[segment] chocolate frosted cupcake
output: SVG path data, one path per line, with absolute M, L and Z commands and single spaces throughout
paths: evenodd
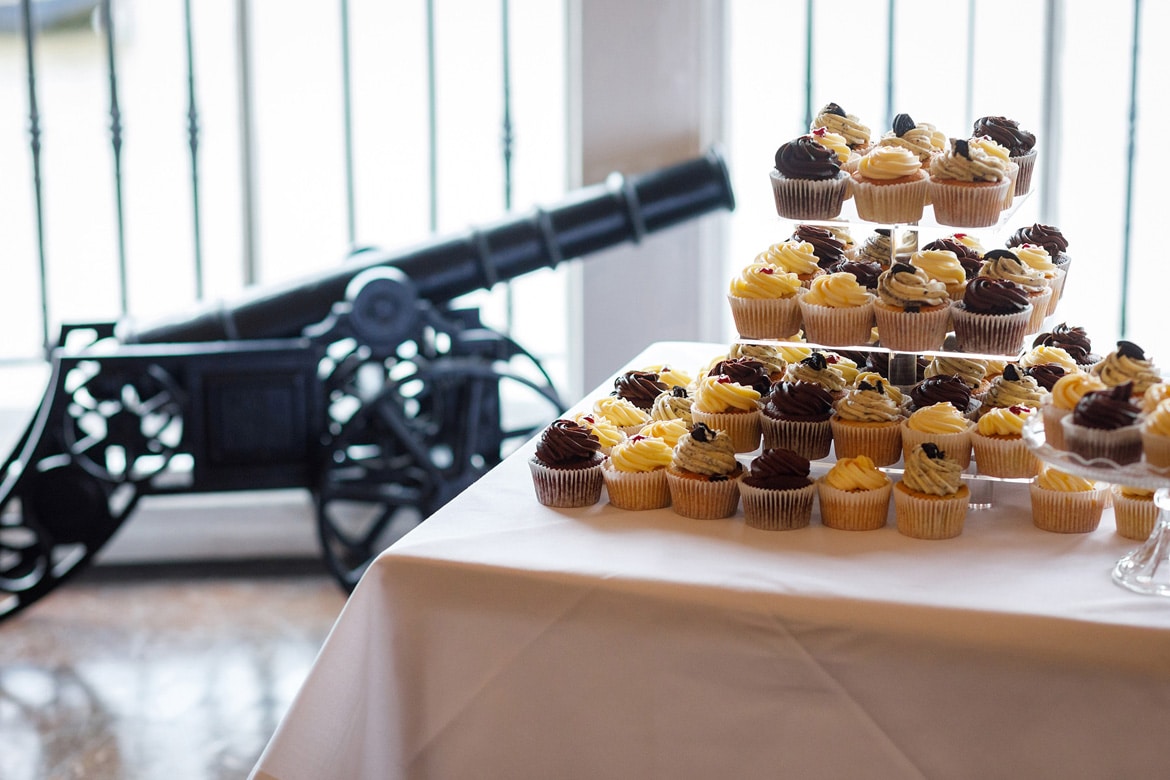
M 1091 374 L 1100 378 L 1107 387 L 1114 387 L 1129 383 L 1134 397 L 1140 397 L 1151 387 L 1161 382 L 1160 371 L 1145 354 L 1141 347 L 1131 341 L 1117 341 L 1117 348 L 1089 370 Z
M 848 273 L 853 275 L 861 286 L 871 291 L 876 291 L 878 280 L 883 270 L 882 266 L 874 262 L 862 260 L 844 260 L 827 269 L 829 273 Z
M 841 163 L 836 153 L 819 142 L 815 136 L 810 134 L 801 136 L 780 146 L 775 155 L 775 167 L 770 171 L 777 215 L 790 219 L 831 219 L 839 215 L 849 185 L 848 176 L 841 168 Z
M 969 505 L 970 491 L 961 478 L 962 470 L 956 461 L 948 457 L 944 450 L 929 441 L 917 446 L 907 455 L 902 479 L 894 487 L 895 516 L 898 532 L 912 538 L 933 540 L 953 538 L 961 534 Z
M 791 530 L 809 526 L 816 493 L 816 483 L 809 477 L 810 465 L 807 459 L 790 450 L 773 448 L 765 450 L 751 462 L 749 472 L 739 480 L 746 525 L 763 530 Z
M 983 266 L 980 271 L 980 276 L 1014 282 L 1024 288 L 1033 307 L 1027 327 L 1027 333 L 1036 333 L 1042 329 L 1048 306 L 1052 296 L 1052 289 L 1042 273 L 1032 268 L 1011 251 L 1002 249 L 996 249 L 985 253 Z
M 725 376 L 733 382 L 753 389 L 762 396 L 768 392 L 772 384 L 768 367 L 761 361 L 751 357 L 744 356 L 736 358 L 726 358 L 715 363 L 708 372 L 708 376 Z
M 1039 333 L 1032 342 L 1032 347 L 1048 346 L 1062 349 L 1082 368 L 1094 365 L 1100 361 L 1101 357 L 1092 352 L 1092 346 L 1084 328 L 1077 326 L 1070 326 L 1066 323 L 1059 323 L 1051 331 Z
M 737 342 L 730 345 L 727 355 L 727 359 L 750 358 L 762 364 L 766 376 L 773 382 L 781 380 L 787 368 L 787 363 L 777 346 L 770 344 L 757 344 Z
M 542 505 L 554 507 L 580 507 L 595 504 L 599 500 L 602 483 L 602 464 L 601 443 L 589 429 L 571 420 L 557 419 L 545 429 L 537 443 L 535 454 L 528 460 L 537 498 Z
M 957 347 L 960 351 L 996 355 L 1015 355 L 1021 349 L 1033 309 L 1026 290 L 1012 281 L 979 276 L 968 281 L 962 300 L 951 303 L 951 314 Z
M 896 263 L 879 276 L 874 312 L 880 343 L 888 349 L 912 352 L 937 349 L 943 345 L 950 323 L 949 296 L 944 283 L 930 279 L 922 269 L 903 263 Z
M 670 490 L 672 508 L 678 515 L 698 519 L 713 519 L 729 517 L 737 511 L 739 500 L 739 490 L 737 482 L 743 470 L 735 456 L 735 448 L 727 434 L 698 423 L 694 429 L 680 438 L 673 452 L 673 460 L 667 471 L 667 479 Z
M 964 379 L 956 375 L 941 374 L 927 377 L 915 384 L 909 391 L 909 411 L 913 412 L 940 402 L 950 403 L 961 415 L 969 416 L 977 410 L 979 402 L 973 398 L 970 386 Z
M 809 382 L 782 382 L 775 383 L 763 400 L 761 421 L 764 447 L 789 449 L 812 461 L 829 455 L 832 441 L 830 418 L 833 411 L 833 396 L 822 386 Z
M 1011 161 L 1019 165 L 1014 191 L 1014 195 L 1024 195 L 1030 191 L 1030 184 L 1037 155 L 1035 147 L 1036 139 L 1034 134 L 1020 128 L 1018 121 L 1001 116 L 985 116 L 977 119 L 973 125 L 972 135 L 988 137 L 1008 150 Z
M 933 206 L 935 220 L 941 225 L 984 227 L 997 224 L 1011 184 L 1007 163 L 971 145 L 964 139 L 954 138 L 949 151 L 934 158 L 930 166 L 929 196 Z
M 791 237 L 793 240 L 806 242 L 812 245 L 820 267 L 828 271 L 835 265 L 848 259 L 845 250 L 845 246 L 835 233 L 824 227 L 807 224 L 798 224 Z
M 970 246 L 953 237 L 944 237 L 928 243 L 922 247 L 922 251 L 943 251 L 953 253 L 964 271 L 965 277 L 969 280 L 977 276 L 982 266 L 982 254 Z
M 658 395 L 669 389 L 666 384 L 659 381 L 657 373 L 635 370 L 624 372 L 615 378 L 613 394 L 617 397 L 625 399 L 643 411 L 649 411 Z
M 1132 399 L 1132 385 L 1128 383 L 1104 390 L 1085 393 L 1077 403 L 1071 414 L 1061 421 L 1066 449 L 1088 460 L 1100 458 L 1122 465 L 1139 461 L 1142 455 L 1142 441 L 1139 423 L 1140 410 Z

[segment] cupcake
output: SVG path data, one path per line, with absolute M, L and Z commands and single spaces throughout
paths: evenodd
M 927 195 L 929 177 L 922 169 L 917 156 L 905 148 L 893 146 L 878 146 L 863 156 L 856 171 L 851 174 L 851 185 L 858 215 L 863 221 L 883 223 L 915 223 L 921 220 Z
M 871 130 L 862 123 L 857 116 L 848 113 L 838 104 L 831 102 L 824 105 L 812 120 L 809 130 L 814 131 L 818 128 L 823 128 L 829 132 L 837 134 L 843 137 L 851 150 L 864 155 L 871 147 Z
M 893 489 L 897 530 L 902 534 L 912 538 L 932 540 L 954 538 L 961 534 L 970 499 L 970 491 L 961 478 L 962 470 L 956 461 L 947 457 L 945 452 L 930 441 L 915 447 L 907 456 L 903 476 Z
M 1019 367 L 1025 370 L 1044 365 L 1055 365 L 1061 369 L 1061 375 L 1072 373 L 1082 373 L 1082 368 L 1065 349 L 1055 346 L 1040 345 L 1032 347 L 1023 353 L 1017 362 Z
M 592 505 L 599 501 L 602 484 L 602 464 L 604 460 L 599 441 L 588 428 L 568 419 L 557 419 L 545 428 L 537 442 L 535 454 L 528 460 L 537 499 L 543 505 L 553 507 L 580 507 Z
M 1062 420 L 1070 414 L 1080 400 L 1086 393 L 1106 389 L 1105 385 L 1096 377 L 1084 373 L 1068 374 L 1058 380 L 1053 386 L 1048 397 L 1042 403 L 1040 410 L 1044 425 L 1046 443 L 1059 451 L 1065 448 Z
M 949 297 L 944 283 L 930 279 L 923 270 L 904 263 L 895 263 L 879 277 L 874 311 L 880 342 L 885 347 L 892 350 L 912 352 L 937 349 L 942 346 L 949 328 L 950 318 Z
M 1041 463 L 1028 447 L 1022 437 L 1024 425 L 1035 412 L 1034 408 L 1022 406 L 992 408 L 982 415 L 971 432 L 971 447 L 979 473 L 988 476 L 1004 478 L 1026 478 L 1034 476 L 1040 471 Z
M 667 385 L 659 380 L 657 373 L 639 370 L 631 370 L 619 374 L 615 379 L 612 394 L 628 401 L 638 408 L 648 413 L 658 395 L 668 389 Z
M 825 388 L 833 397 L 835 402 L 844 396 L 850 385 L 841 371 L 835 367 L 835 362 L 831 363 L 827 354 L 821 351 L 811 351 L 808 355 L 794 362 L 789 362 L 785 375 L 783 379 L 788 382 L 811 382 Z
M 746 525 L 763 530 L 790 530 L 806 527 L 810 524 L 817 484 L 809 477 L 810 465 L 807 459 L 787 449 L 766 449 L 751 461 L 748 473 L 739 480 L 739 484 Z
M 959 412 L 951 403 L 940 402 L 915 410 L 901 424 L 901 437 L 904 458 L 914 447 L 926 442 L 932 442 L 944 451 L 964 469 L 971 463 L 971 432 L 975 424 L 967 417 Z
M 952 253 L 964 271 L 965 279 L 969 280 L 977 276 L 982 266 L 982 252 L 952 236 L 937 239 L 924 245 L 921 251 L 942 251 Z M 955 234 L 960 236 L 965 234 Z
M 762 396 L 767 393 L 771 386 L 770 369 L 762 362 L 752 357 L 726 357 L 713 364 L 708 371 L 707 375 L 721 376 L 729 378 L 731 382 L 751 388 Z
M 972 148 L 965 139 L 951 139 L 951 150 L 934 158 L 931 164 L 928 190 L 936 221 L 943 225 L 978 227 L 994 225 L 998 222 L 1011 183 L 1006 163 L 977 148 Z
M 1033 244 L 1043 247 L 1057 268 L 1064 271 L 1066 275 L 1070 269 L 1072 258 L 1068 251 L 1069 244 L 1066 238 L 1058 228 L 1040 223 L 1035 223 L 1031 225 L 1019 228 L 1006 240 L 1006 246 L 1010 249 L 1025 244 Z M 1057 294 L 1058 299 L 1063 295 L 1063 283 Z M 1050 306 L 1050 314 L 1054 307 Z
M 666 473 L 673 511 L 682 516 L 698 519 L 713 519 L 731 517 L 737 510 L 740 496 L 738 482 L 743 470 L 736 458 L 734 446 L 726 433 L 698 424 L 693 430 L 683 435 L 674 448 L 672 462 Z
M 775 345 L 769 344 L 737 343 L 730 345 L 727 355 L 729 359 L 749 358 L 759 363 L 762 367 L 763 372 L 770 382 L 780 381 L 783 377 L 787 368 L 787 363 L 780 351 Z
M 863 262 L 873 262 L 879 264 L 883 269 L 887 268 L 895 262 L 896 249 L 889 228 L 877 228 L 867 237 L 858 250 L 856 259 Z
M 1149 414 L 1164 400 L 1170 398 L 1170 382 L 1162 381 L 1147 388 L 1145 392 L 1142 394 L 1139 406 L 1143 414 Z
M 838 403 L 830 420 L 836 456 L 840 458 L 867 455 L 878 466 L 887 466 L 897 462 L 901 457 L 901 410 L 886 390 L 885 383 L 879 380 L 875 386 L 863 381 L 848 392 Z
M 1015 186 L 1019 171 L 1019 165 L 1011 160 L 1009 151 L 1003 146 L 985 136 L 976 136 L 967 139 L 970 148 L 1000 160 L 1006 169 L 1009 182 L 1001 209 L 1005 210 L 1013 206 Z
M 630 401 L 611 395 L 596 400 L 591 410 L 594 414 L 608 421 L 619 428 L 623 433 L 629 436 L 637 433 L 645 423 L 649 421 L 649 414 L 636 406 Z
M 1026 195 L 1030 190 L 1030 185 L 1037 154 L 1035 147 L 1036 141 L 1035 135 L 1020 128 L 1017 121 L 1001 116 L 984 116 L 976 120 L 973 125 L 972 136 L 987 136 L 1008 150 L 1011 161 L 1016 163 L 1019 167 L 1014 190 L 1016 196 Z
M 803 287 L 808 287 L 813 279 L 825 273 L 819 265 L 814 246 L 810 243 L 793 239 L 789 239 L 771 245 L 755 258 L 755 263 L 764 263 L 772 266 L 782 272 L 795 274 Z
M 1170 469 L 1170 400 L 1166 400 L 1159 403 L 1149 414 L 1145 416 L 1141 424 L 1141 433 L 1143 452 L 1145 460 L 1150 466 L 1160 469 Z
M 1132 399 L 1132 387 L 1128 383 L 1104 390 L 1087 392 L 1079 400 L 1071 413 L 1061 421 L 1065 448 L 1086 460 L 1102 458 L 1119 465 L 1137 462 L 1142 458 L 1143 445 L 1141 428 L 1139 424 L 1139 409 Z
M 842 171 L 848 173 L 855 169 L 861 155 L 850 148 L 844 136 L 831 132 L 822 126 L 812 129 L 811 134 L 821 145 L 829 149 L 836 155 Z M 846 187 L 845 200 L 851 196 L 850 189 Z
M 981 400 L 980 416 L 993 408 L 1001 407 L 1024 406 L 1035 409 L 1040 407 L 1048 393 L 1035 379 L 1022 370 L 1016 364 L 1010 363 L 1005 366 L 1003 373 L 993 379 Z
M 1027 327 L 1025 332 L 1034 333 L 1041 331 L 1047 311 L 1047 307 L 1053 292 L 1044 276 L 1021 261 L 1015 254 L 1008 250 L 995 249 L 985 253 L 983 265 L 980 270 L 981 277 L 1011 281 L 1024 288 L 1033 307 Z
M 962 300 L 951 303 L 951 314 L 957 348 L 963 352 L 1005 355 L 1015 355 L 1022 347 L 1033 309 L 1027 293 L 1021 286 L 1011 281 L 980 276 L 968 281 Z
M 901 146 L 915 154 L 924 170 L 929 171 L 930 163 L 936 155 L 943 153 L 946 147 L 946 136 L 932 124 L 915 122 L 909 114 L 901 113 L 894 117 L 891 130 L 883 135 L 877 145 L 882 146 Z
M 961 300 L 967 281 L 967 273 L 955 252 L 947 250 L 931 249 L 922 249 L 910 256 L 910 265 L 922 270 L 930 280 L 943 283 L 951 300 Z
M 774 384 L 763 400 L 761 419 L 763 447 L 789 449 L 810 460 L 824 458 L 829 454 L 832 442 L 832 434 L 829 420 L 833 410 L 833 397 L 823 386 L 809 382 L 790 382 L 782 381 Z
M 980 402 L 972 397 L 970 388 L 965 380 L 955 375 L 941 374 L 924 378 L 911 387 L 908 393 L 909 400 L 907 407 L 910 413 L 941 402 L 949 403 L 962 415 L 970 417 L 978 408 Z
M 692 416 L 695 423 L 702 423 L 711 428 L 728 432 L 737 452 L 749 452 L 756 449 L 760 442 L 760 414 L 759 403 L 761 394 L 751 387 L 738 384 L 725 375 L 708 375 L 698 382 L 692 406 Z
M 692 400 L 685 387 L 675 386 L 669 391 L 660 394 L 656 399 L 650 411 L 650 420 L 681 420 L 689 429 L 693 424 L 693 419 L 691 411 Z
M 1090 533 L 1098 527 L 1110 494 L 1107 486 L 1099 485 L 1085 478 L 1069 474 L 1049 466 L 1044 468 L 1030 485 L 1030 492 L 1033 525 L 1041 530 L 1060 533 Z
M 849 182 L 836 153 L 820 143 L 814 135 L 806 134 L 781 145 L 774 155 L 775 165 L 770 174 L 777 213 L 781 217 L 797 220 L 806 219 L 831 219 L 839 215 Z
M 634 511 L 669 507 L 671 499 L 666 473 L 673 460 L 673 450 L 663 440 L 635 434 L 613 448 L 612 453 L 601 468 L 610 503 L 615 507 Z
M 848 346 L 868 343 L 873 325 L 873 307 L 874 295 L 861 286 L 851 273 L 832 273 L 813 279 L 806 294 L 799 298 L 799 303 L 806 339 L 813 343 L 829 346 Z
M 687 372 L 676 367 L 665 364 L 656 364 L 644 367 L 641 370 L 656 374 L 658 381 L 664 384 L 668 390 L 677 387 L 687 388 L 693 381 L 692 376 Z
M 1037 334 L 1032 343 L 1032 347 L 1045 346 L 1061 348 L 1074 360 L 1078 367 L 1085 369 L 1099 362 L 1103 358 L 1093 353 L 1091 342 L 1082 326 L 1070 326 L 1066 323 L 1060 323 L 1048 331 Z
M 969 387 L 971 399 L 981 400 L 982 396 L 990 386 L 990 382 L 986 379 L 987 371 L 987 362 L 981 359 L 964 357 L 952 354 L 941 354 L 933 357 L 925 369 L 924 378 L 939 376 L 955 376 Z
M 832 266 L 849 259 L 845 252 L 844 243 L 828 228 L 810 224 L 803 223 L 796 225 L 790 240 L 809 243 L 812 247 L 819 266 L 827 272 Z
M 1117 485 L 1111 485 L 1111 496 L 1117 534 L 1125 538 L 1140 541 L 1146 541 L 1152 532 L 1160 510 L 1154 502 L 1154 490 L 1145 488 Z
M 877 468 L 871 459 L 863 455 L 858 457 L 838 459 L 831 469 L 817 481 L 817 485 L 821 520 L 824 526 L 840 530 L 859 531 L 880 529 L 886 525 L 892 484 L 888 476 Z
M 1033 244 L 1022 244 L 1010 249 L 1021 261 L 1043 277 L 1051 290 L 1051 294 L 1046 311 L 1046 316 L 1054 314 L 1057 308 L 1057 304 L 1062 294 L 1067 274 L 1065 270 L 1059 268 L 1052 261 L 1048 253 L 1043 247 Z
M 1161 382 L 1160 370 L 1146 356 L 1142 348 L 1131 341 L 1118 341 L 1115 350 L 1106 355 L 1103 360 L 1091 367 L 1090 373 L 1099 377 L 1107 387 L 1114 387 L 1124 384 L 1130 384 L 1134 397 L 1140 397 L 1152 386 Z
M 609 421 L 602 417 L 588 412 L 583 412 L 574 416 L 571 420 L 588 429 L 591 433 L 600 443 L 600 450 L 603 455 L 608 456 L 614 446 L 624 440 L 626 436 L 619 428 Z
M 638 433 L 643 436 L 662 439 L 669 447 L 675 447 L 683 436 L 687 434 L 692 428 L 681 419 L 669 420 L 655 420 L 651 419 Z

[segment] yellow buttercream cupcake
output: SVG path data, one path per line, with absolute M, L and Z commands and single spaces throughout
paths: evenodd
M 1030 485 L 1033 524 L 1041 530 L 1062 533 L 1086 533 L 1094 531 L 1099 525 L 1109 495 L 1108 486 L 1100 486 L 1090 480 L 1047 466 L 1039 474 Z
M 1041 463 L 1024 442 L 1022 437 L 1024 424 L 1036 412 L 1031 406 L 993 407 L 984 412 L 971 433 L 971 442 L 974 459 L 981 474 L 1004 478 L 1022 478 L 1033 477 L 1039 472 Z
M 618 427 L 602 416 L 595 414 L 584 412 L 575 415 L 572 419 L 579 424 L 589 429 L 601 444 L 601 452 L 608 456 L 615 445 L 625 440 L 626 434 Z
M 1141 426 L 1142 445 L 1144 458 L 1149 465 L 1161 469 L 1170 468 L 1170 400 L 1166 400 L 1159 403 L 1144 419 Z
M 640 435 L 662 439 L 670 448 L 676 446 L 680 438 L 689 432 L 689 427 L 682 419 L 666 420 L 655 420 L 651 419 L 640 431 Z
M 639 408 L 628 400 L 615 396 L 605 396 L 594 402 L 592 409 L 593 413 L 607 420 L 620 429 L 628 436 L 637 433 L 650 418 L 648 412 Z
M 738 452 L 751 452 L 759 446 L 761 434 L 760 413 L 760 393 L 754 389 L 731 381 L 725 376 L 709 375 L 702 378 L 697 384 L 691 409 L 694 422 L 700 422 L 713 429 L 727 431 Z
M 1111 485 L 1112 505 L 1114 510 L 1116 530 L 1119 535 L 1125 538 L 1140 541 L 1146 541 L 1151 533 L 1160 511 L 1154 501 L 1154 491 L 1150 489 L 1118 485 Z
M 807 293 L 798 300 L 806 337 L 809 342 L 829 346 L 850 346 L 868 343 L 873 325 L 873 307 L 874 295 L 859 283 L 852 273 L 841 272 L 821 276 L 813 280 Z
M 928 175 L 923 171 L 917 155 L 902 146 L 878 146 L 863 156 L 851 177 L 851 186 L 859 218 L 865 221 L 887 224 L 915 223 L 921 220 L 928 193 Z
M 813 279 L 824 274 L 824 270 L 820 268 L 814 247 L 811 243 L 794 239 L 790 239 L 770 245 L 768 249 L 758 255 L 754 262 L 768 264 L 782 272 L 795 274 L 804 287 L 808 287 Z
M 631 510 L 643 510 L 667 507 L 670 503 L 670 493 L 665 471 L 672 463 L 673 449 L 661 439 L 634 435 L 614 447 L 609 457 L 603 465 L 602 471 L 610 502 L 615 507 Z
M 875 530 L 886 526 L 892 483 L 888 476 L 877 468 L 869 457 L 862 455 L 852 458 L 839 458 L 832 468 L 817 481 L 820 511 L 822 523 L 827 527 L 843 530 Z
M 1082 396 L 1088 392 L 1104 390 L 1106 386 L 1098 377 L 1078 372 L 1063 376 L 1055 382 L 1049 395 L 1042 401 L 1041 412 L 1044 426 L 1046 443 L 1058 450 L 1065 448 L 1062 419 L 1070 414 Z
M 965 469 L 971 462 L 971 434 L 974 424 L 970 419 L 961 413 L 950 402 L 940 402 L 916 410 L 901 424 L 903 455 L 908 454 L 914 447 L 927 441 L 932 441 Z
M 765 262 L 755 262 L 747 266 L 730 281 L 728 297 L 731 312 L 739 335 L 744 338 L 781 339 L 801 329 L 800 295 L 805 291 L 798 276 Z

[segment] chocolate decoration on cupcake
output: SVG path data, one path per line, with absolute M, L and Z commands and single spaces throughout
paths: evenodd
M 1034 379 L 1041 387 L 1050 392 L 1057 381 L 1066 374 L 1065 369 L 1059 365 L 1055 364 L 1040 364 L 1028 367 L 1026 370 L 1027 375 Z
M 781 490 L 804 488 L 813 482 L 809 479 L 810 461 L 791 450 L 781 448 L 766 449 L 751 462 L 748 475 L 742 479 L 749 486 L 766 489 Z
M 970 312 L 984 314 L 1012 314 L 1024 311 L 1030 304 L 1027 293 L 1023 287 L 1009 280 L 979 276 L 968 281 L 961 304 Z
M 551 423 L 542 433 L 537 443 L 535 455 L 538 460 L 550 467 L 560 469 L 586 468 L 599 463 L 602 459 L 600 442 L 591 430 L 571 420 L 559 419 Z
M 1068 242 L 1060 230 L 1052 226 L 1036 223 L 1030 226 L 1017 229 L 1007 241 L 1006 245 L 1010 248 L 1026 244 L 1033 244 L 1043 247 L 1055 263 L 1059 256 L 1067 252 Z
M 646 371 L 628 371 L 615 378 L 613 395 L 626 400 L 643 410 L 650 410 L 657 396 L 669 389 L 667 385 L 659 380 L 657 373 Z
M 917 125 L 913 119 L 907 113 L 900 113 L 895 116 L 892 125 L 892 130 L 896 136 L 900 137 L 904 136 L 907 132 L 914 129 Z
M 772 384 L 767 367 L 760 361 L 746 357 L 721 360 L 712 367 L 708 373 L 712 376 L 724 376 L 734 383 L 754 389 L 762 396 L 768 392 Z
M 847 259 L 844 243 L 831 231 L 825 228 L 807 224 L 800 224 L 795 228 L 792 238 L 812 245 L 819 266 L 825 270 Z
M 1077 403 L 1072 412 L 1072 422 L 1083 427 L 1106 430 L 1113 430 L 1137 424 L 1140 411 L 1131 401 L 1132 391 L 1132 383 L 1126 383 L 1106 390 L 1087 392 Z
M 814 421 L 827 420 L 833 411 L 833 397 L 823 386 L 814 383 L 801 381 L 793 382 L 781 381 L 774 384 L 764 400 L 763 413 L 771 418 L 780 419 Z
M 775 155 L 775 168 L 784 176 L 795 179 L 818 180 L 834 179 L 841 171 L 839 159 L 833 151 L 822 145 L 812 135 L 804 135 L 781 145 Z
M 1038 334 L 1033 341 L 1032 347 L 1046 346 L 1064 349 L 1079 365 L 1090 365 L 1099 361 L 1099 357 L 1093 354 L 1091 343 L 1083 327 L 1075 326 L 1070 327 L 1067 323 L 1060 323 L 1049 332 Z
M 910 389 L 909 394 L 912 403 L 915 409 L 920 409 L 942 402 L 950 403 L 961 413 L 966 414 L 970 410 L 971 402 L 971 388 L 960 377 L 952 375 L 938 375 L 928 377 L 917 383 Z
M 979 253 L 960 241 L 949 237 L 938 239 L 927 244 L 923 247 L 923 251 L 948 251 L 954 253 L 958 259 L 968 280 L 977 276 L 982 265 L 983 261 Z
M 879 278 L 883 270 L 881 265 L 875 262 L 846 259 L 827 269 L 830 273 L 851 273 L 863 287 L 872 290 L 877 288 Z
M 1014 157 L 1026 155 L 1032 150 L 1036 142 L 1035 135 L 1020 128 L 1017 121 L 1001 116 L 986 116 L 978 119 L 974 122 L 972 136 L 985 136 L 1008 149 L 1009 155 Z

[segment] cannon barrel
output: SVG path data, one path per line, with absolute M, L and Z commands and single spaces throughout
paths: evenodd
M 396 253 L 370 250 L 358 252 L 338 267 L 290 284 L 253 290 L 236 302 L 209 305 L 182 317 L 139 327 L 128 321 L 118 324 L 118 337 L 125 343 L 184 343 L 226 340 L 298 337 L 306 328 L 326 318 L 335 303 L 344 299 L 348 284 L 363 271 L 383 266 L 395 267 L 407 275 L 418 297 L 441 303 L 545 267 L 631 241 L 720 208 L 734 209 L 734 197 L 725 161 L 714 148 L 704 156 L 636 176 L 611 175 L 605 183 L 578 190 L 563 204 L 452 237 L 447 237 Z

